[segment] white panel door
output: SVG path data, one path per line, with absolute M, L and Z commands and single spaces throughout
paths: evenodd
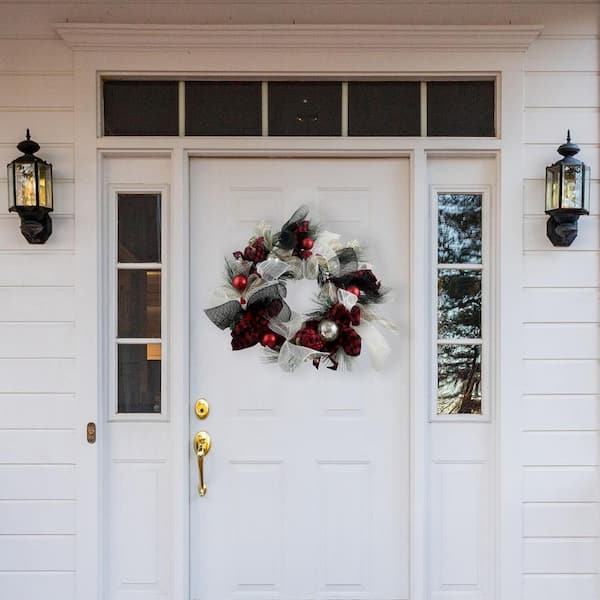
M 408 597 L 409 467 L 409 357 L 408 353 L 409 267 L 409 168 L 408 159 L 256 159 L 192 159 L 190 164 L 191 292 L 190 506 L 191 592 L 192 600 L 265 599 L 404 599 Z M 311 207 L 310 218 L 347 239 L 361 239 L 377 276 L 393 290 L 391 299 L 380 311 L 399 326 L 399 336 L 386 335 L 393 351 L 384 371 L 374 371 L 364 349 L 352 371 L 317 370 L 309 363 L 290 375 L 263 361 L 262 347 L 232 352 L 229 332 L 216 328 L 202 311 L 210 305 L 210 291 L 224 282 L 224 255 L 244 248 L 258 221 L 268 220 L 278 229 L 301 203 Z M 198 430 L 208 430 L 214 443 L 205 463 L 206 496 L 198 495 L 198 469 L 192 449 L 192 438 Z M 288 301 L 295 310 L 310 309 L 310 296 L 317 291 L 316 283 L 305 281 L 288 284 Z M 194 401 L 203 396 L 209 401 L 210 415 L 202 422 L 193 414 Z

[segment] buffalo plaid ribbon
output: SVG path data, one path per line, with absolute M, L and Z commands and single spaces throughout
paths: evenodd
M 231 335 L 232 336 L 231 345 L 233 350 L 239 350 L 251 347 L 260 342 L 262 337 L 266 333 L 273 333 L 269 326 L 269 320 L 281 312 L 283 305 L 282 300 L 274 300 L 265 306 L 249 309 L 243 315 L 240 321 L 232 328 Z M 283 343 L 284 339 L 281 335 L 275 334 L 277 338 L 277 345 Z

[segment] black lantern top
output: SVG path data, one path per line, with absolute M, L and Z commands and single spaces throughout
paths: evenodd
M 32 155 L 39 151 L 40 147 L 38 143 L 31 139 L 30 135 L 30 131 L 28 128 L 26 131 L 26 139 L 22 141 L 17 145 L 17 149 L 25 155 Z
M 19 212 L 23 211 L 45 213 L 53 211 L 52 170 L 52 165 L 34 155 L 41 147 L 31 139 L 29 129 L 27 129 L 26 139 L 20 142 L 16 147 L 24 154 L 7 165 L 8 173 L 9 203 L 9 212 Z
M 553 214 L 558 211 L 581 215 L 588 214 L 590 175 L 590 168 L 574 156 L 581 151 L 577 144 L 571 142 L 570 129 L 567 134 L 567 140 L 557 150 L 564 158 L 546 168 L 546 214 Z

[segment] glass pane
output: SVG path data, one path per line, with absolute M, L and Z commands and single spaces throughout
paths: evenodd
M 36 192 L 35 165 L 32 163 L 18 163 L 15 170 L 16 186 L 16 206 L 36 206 Z
M 262 132 L 262 99 L 260 82 L 211 82 L 195 81 L 185 83 L 186 135 L 207 136 L 259 136 Z
M 348 86 L 348 124 L 350 136 L 420 136 L 420 82 L 350 82 Z
M 495 108 L 495 81 L 437 81 L 427 83 L 427 135 L 432 136 L 491 137 L 495 136 L 494 114 Z
M 457 194 L 438 194 L 438 263 L 469 263 L 480 264 L 482 259 L 482 194 Z
M 40 194 L 39 205 L 51 209 L 53 207 L 52 188 L 52 166 L 49 164 L 38 163 Z
M 155 263 L 161 261 L 161 199 L 159 194 L 118 194 L 118 261 L 123 263 L 148 262 Z
M 269 82 L 269 135 L 276 136 L 341 136 L 341 82 Z
M 545 209 L 548 210 L 554 210 L 559 208 L 560 166 L 547 167 L 546 172 L 546 186 Z
M 583 173 L 582 164 L 576 165 L 563 165 L 563 191 L 562 208 L 582 208 L 582 199 L 581 194 L 583 187 Z
M 589 210 L 590 200 L 590 192 L 591 172 L 591 168 L 585 164 L 584 171 L 584 192 L 583 207 L 585 210 Z
M 118 275 L 118 338 L 161 338 L 161 272 L 157 270 L 150 271 L 142 270 L 119 270 Z
M 481 414 L 481 401 L 482 397 L 481 384 L 481 346 L 469 345 L 440 345 L 438 349 L 437 388 L 437 414 Z
M 170 136 L 176 136 L 179 132 L 178 103 L 178 81 L 105 81 L 103 85 L 104 111 L 104 135 L 109 136 Z
M 11 162 L 7 166 L 7 172 L 8 190 L 9 204 L 9 208 L 15 206 L 14 188 L 13 171 L 13 166 Z
M 446 339 L 451 338 L 466 338 L 477 339 L 481 337 L 481 314 L 482 290 L 481 286 L 482 276 L 481 271 L 455 270 L 445 270 L 439 270 L 438 277 L 438 338 Z
M 118 345 L 118 413 L 161 413 L 161 360 L 159 344 L 150 344 L 128 345 Z

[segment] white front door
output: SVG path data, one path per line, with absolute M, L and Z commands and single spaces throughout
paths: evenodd
M 408 598 L 409 549 L 409 255 L 409 159 L 196 159 L 190 161 L 191 410 L 190 451 L 190 587 L 192 600 L 261 599 L 357 599 L 392 600 Z M 211 289 L 224 283 L 224 256 L 244 248 L 258 221 L 268 220 L 278 229 L 301 203 L 311 207 L 310 219 L 347 240 L 360 239 L 377 276 L 391 289 L 390 299 L 379 311 L 398 325 L 399 336 L 385 335 L 393 351 L 384 370 L 375 372 L 364 349 L 353 371 L 318 369 L 307 363 L 293 373 L 282 372 L 277 365 L 264 362 L 262 347 L 232 352 L 229 331 L 220 331 L 203 313 L 211 305 Z M 202 429 L 210 433 L 213 445 L 203 464 L 207 495 L 198 495 L 198 469 L 191 445 L 195 434 Z M 289 282 L 288 301 L 295 310 L 310 310 L 310 296 L 318 290 L 315 282 Z M 194 402 L 201 397 L 207 398 L 211 413 L 202 421 L 194 413 Z

